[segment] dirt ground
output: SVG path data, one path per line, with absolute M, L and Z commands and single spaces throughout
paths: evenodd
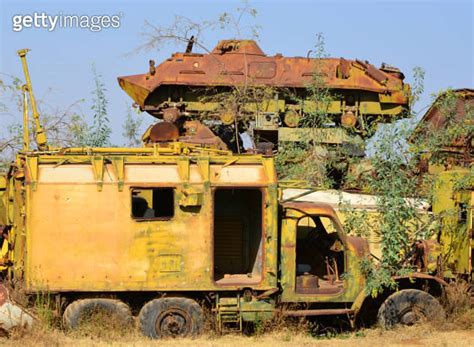
M 240 334 L 230 334 L 219 336 L 212 334 L 207 334 L 197 339 L 151 340 L 143 337 L 134 331 L 119 335 L 99 333 L 99 336 L 92 334 L 81 335 L 69 333 L 54 329 L 35 329 L 31 331 L 16 332 L 10 337 L 0 338 L 0 345 L 24 347 L 35 346 L 148 346 L 276 346 L 413 346 L 428 346 L 432 347 L 443 346 L 470 347 L 474 346 L 474 310 L 470 310 L 455 320 L 449 320 L 440 325 L 435 326 L 427 322 L 423 324 L 407 327 L 400 327 L 390 331 L 386 331 L 376 328 L 337 334 L 330 338 L 326 336 L 312 336 L 306 332 L 293 329 L 281 328 L 276 331 L 257 336 L 248 337 Z

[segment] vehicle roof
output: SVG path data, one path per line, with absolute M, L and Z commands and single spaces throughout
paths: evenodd
M 321 202 L 310 202 L 293 201 L 289 202 L 286 202 L 281 205 L 285 209 L 292 209 L 300 211 L 309 214 L 335 215 L 335 212 L 333 208 L 330 204 Z

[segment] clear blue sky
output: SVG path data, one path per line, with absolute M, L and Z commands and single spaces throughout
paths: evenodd
M 215 18 L 222 13 L 243 5 L 237 1 L 27 1 L 0 0 L 0 72 L 22 77 L 21 65 L 15 50 L 27 47 L 32 49 L 29 58 L 30 70 L 36 95 L 47 98 L 48 103 L 63 107 L 83 98 L 87 99 L 82 108 L 90 118 L 90 100 L 93 87 L 91 64 L 95 63 L 97 69 L 103 76 L 109 100 L 109 115 L 112 122 L 114 143 L 121 144 L 121 128 L 130 99 L 120 88 L 116 80 L 116 76 L 147 72 L 149 58 L 159 63 L 175 51 L 184 49 L 184 45 L 166 47 L 160 51 L 143 52 L 129 56 L 124 55 L 142 43 L 145 20 L 158 25 L 170 25 L 175 15 L 184 15 L 196 21 Z M 278 52 L 288 56 L 304 56 L 315 43 L 315 33 L 324 33 L 327 52 L 332 56 L 365 59 L 378 66 L 383 62 L 399 67 L 406 75 L 408 83 L 412 81 L 412 69 L 418 65 L 426 71 L 425 92 L 417 108 L 422 108 L 431 102 L 431 94 L 445 88 L 474 87 L 473 66 L 473 0 L 420 1 L 289 1 L 253 1 L 249 4 L 258 10 L 257 20 L 247 20 L 244 24 L 259 24 L 261 28 L 259 44 L 266 53 L 272 55 Z M 44 29 L 26 28 L 19 32 L 13 32 L 12 17 L 18 14 L 30 14 L 34 12 L 55 15 L 59 13 L 79 15 L 110 15 L 121 14 L 121 28 L 92 32 L 86 29 L 57 28 L 52 33 Z M 206 33 L 205 42 L 211 49 L 218 40 L 236 35 L 219 31 Z M 152 117 L 144 117 L 151 122 Z

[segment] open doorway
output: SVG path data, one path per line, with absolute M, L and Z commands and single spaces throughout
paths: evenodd
M 262 259 L 262 192 L 258 189 L 241 189 L 217 188 L 214 194 L 214 280 L 220 284 L 245 283 L 257 283 L 261 281 Z
M 337 232 L 337 227 L 332 219 L 326 216 L 315 216 L 306 216 L 300 219 L 297 226 L 296 251 L 296 293 L 307 294 L 340 294 L 343 290 L 343 282 L 342 278 L 345 271 L 345 260 L 343 244 Z

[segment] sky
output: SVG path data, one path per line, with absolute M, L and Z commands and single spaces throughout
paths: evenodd
M 28 61 L 35 94 L 57 108 L 64 108 L 80 100 L 81 109 L 88 119 L 92 118 L 91 103 L 94 84 L 91 68 L 93 63 L 101 75 L 106 88 L 109 102 L 108 111 L 113 131 L 112 143 L 122 144 L 122 125 L 132 100 L 120 89 L 116 77 L 147 72 L 149 59 L 154 59 L 157 64 L 170 56 L 172 52 L 185 50 L 185 44 L 165 46 L 158 50 L 136 52 L 136 48 L 145 42 L 143 33 L 147 31 L 146 21 L 158 26 L 166 26 L 172 23 L 176 15 L 188 17 L 196 22 L 215 19 L 224 12 L 236 13 L 234 9 L 245 6 L 239 1 L 119 1 L 44 1 L 0 0 L 0 76 L 11 75 L 23 78 L 20 61 L 15 52 L 21 48 L 31 48 Z M 377 1 L 373 0 L 343 1 L 250 1 L 249 6 L 257 10 L 257 17 L 244 16 L 241 23 L 241 39 L 250 36 L 250 26 L 259 25 L 259 45 L 268 56 L 280 53 L 287 56 L 304 56 L 314 47 L 317 33 L 323 33 L 326 51 L 330 56 L 367 60 L 378 67 L 383 62 L 400 68 L 405 73 L 408 84 L 413 81 L 413 69 L 418 66 L 425 70 L 424 92 L 414 110 L 422 112 L 431 102 L 433 93 L 448 88 L 474 88 L 473 15 L 474 1 L 467 0 L 425 1 Z M 110 25 L 99 32 L 80 28 L 22 27 L 14 26 L 14 16 L 36 13 L 52 16 L 60 14 L 118 16 L 119 27 L 114 28 Z M 211 50 L 221 38 L 239 38 L 235 30 L 216 30 L 205 32 L 202 42 Z M 14 118 L 21 119 L 21 114 L 1 115 L 0 124 L 5 124 Z M 144 114 L 145 123 L 152 124 L 153 118 Z

